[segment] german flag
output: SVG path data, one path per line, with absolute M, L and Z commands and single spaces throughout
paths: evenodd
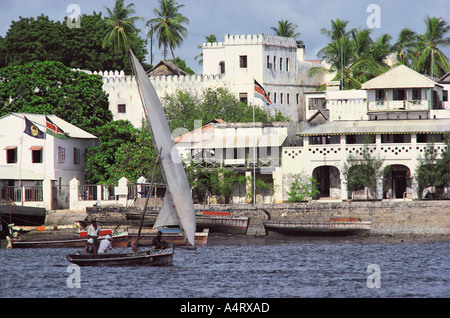
M 272 103 L 269 98 L 266 92 L 262 86 L 255 80 L 254 79 L 254 83 L 255 97 L 257 97 L 263 100 L 266 105 L 271 105 Z

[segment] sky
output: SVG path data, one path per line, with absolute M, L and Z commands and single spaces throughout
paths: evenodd
M 386 33 L 391 34 L 393 44 L 402 28 L 409 28 L 418 33 L 425 33 L 425 20 L 426 15 L 443 18 L 450 24 L 450 1 L 446 0 L 276 0 L 178 0 L 178 4 L 185 4 L 179 11 L 191 21 L 187 26 L 188 34 L 181 47 L 175 50 L 175 55 L 186 60 L 187 65 L 198 73 L 202 73 L 202 66 L 193 58 L 202 51 L 197 46 L 205 41 L 206 36 L 214 34 L 219 42 L 224 41 L 225 34 L 274 34 L 270 27 L 277 27 L 279 20 L 287 20 L 298 26 L 296 30 L 301 33 L 297 40 L 302 40 L 306 47 L 306 58 L 312 60 L 317 59 L 317 52 L 329 42 L 328 38 L 319 31 L 323 28 L 330 29 L 332 20 L 340 19 L 349 21 L 348 28 L 360 27 L 365 28 L 371 26 L 374 39 Z M 63 21 L 64 17 L 76 13 L 68 7 L 72 4 L 78 5 L 81 14 L 90 14 L 94 11 L 106 13 L 105 7 L 113 8 L 115 0 L 0 0 L 0 36 L 5 36 L 12 21 L 16 21 L 21 17 L 35 17 L 43 14 L 56 21 Z M 145 22 L 154 16 L 153 9 L 158 6 L 159 0 L 125 0 L 125 4 L 134 3 L 137 16 L 144 17 L 144 22 L 140 22 L 136 25 L 141 31 L 141 37 L 145 37 L 146 31 Z M 162 58 L 162 50 L 155 45 L 154 50 L 154 65 Z M 443 52 L 450 57 L 450 47 L 446 47 Z

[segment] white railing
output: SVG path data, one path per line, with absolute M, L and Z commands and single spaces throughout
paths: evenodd
M 376 101 L 368 102 L 368 111 L 382 111 L 397 110 L 414 111 L 418 111 L 429 110 L 429 104 L 428 100 L 401 100 L 397 101 L 391 100 L 393 101 Z

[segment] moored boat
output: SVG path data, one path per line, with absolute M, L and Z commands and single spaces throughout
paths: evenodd
M 28 237 L 11 238 L 11 242 L 12 248 L 62 248 L 81 247 L 85 247 L 87 240 L 88 240 L 87 231 L 80 231 L 79 233 L 69 234 L 54 234 L 48 233 L 40 234 Z M 108 229 L 106 230 L 102 230 L 98 239 L 102 239 L 108 234 L 112 236 L 112 247 L 128 247 L 128 232 L 118 232 L 114 234 L 112 230 Z
M 224 211 L 204 210 L 202 215 L 196 215 L 196 221 L 197 231 L 201 231 L 207 228 L 209 229 L 210 233 L 243 234 L 246 234 L 249 222 L 249 217 L 232 217 L 230 212 Z
M 294 236 L 347 236 L 352 235 L 365 236 L 370 235 L 371 221 L 362 221 L 358 218 L 332 217 L 327 221 L 319 222 L 276 220 L 264 220 L 263 223 L 266 230 L 269 234 L 287 235 Z

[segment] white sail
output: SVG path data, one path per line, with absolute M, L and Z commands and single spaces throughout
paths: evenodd
M 173 217 L 167 217 L 167 213 L 171 213 L 175 212 L 181 227 L 189 243 L 194 246 L 194 242 L 196 226 L 195 212 L 189 185 L 180 156 L 175 146 L 162 105 L 152 84 L 144 69 L 134 55 L 130 49 L 130 57 L 132 66 L 134 70 L 146 117 L 152 133 L 153 141 L 160 152 L 160 160 L 165 178 L 166 186 L 166 190 L 171 198 L 171 200 L 165 200 L 166 206 L 161 218 L 173 219 Z M 166 225 L 172 224 L 164 224 L 163 220 L 159 220 L 157 224 Z

